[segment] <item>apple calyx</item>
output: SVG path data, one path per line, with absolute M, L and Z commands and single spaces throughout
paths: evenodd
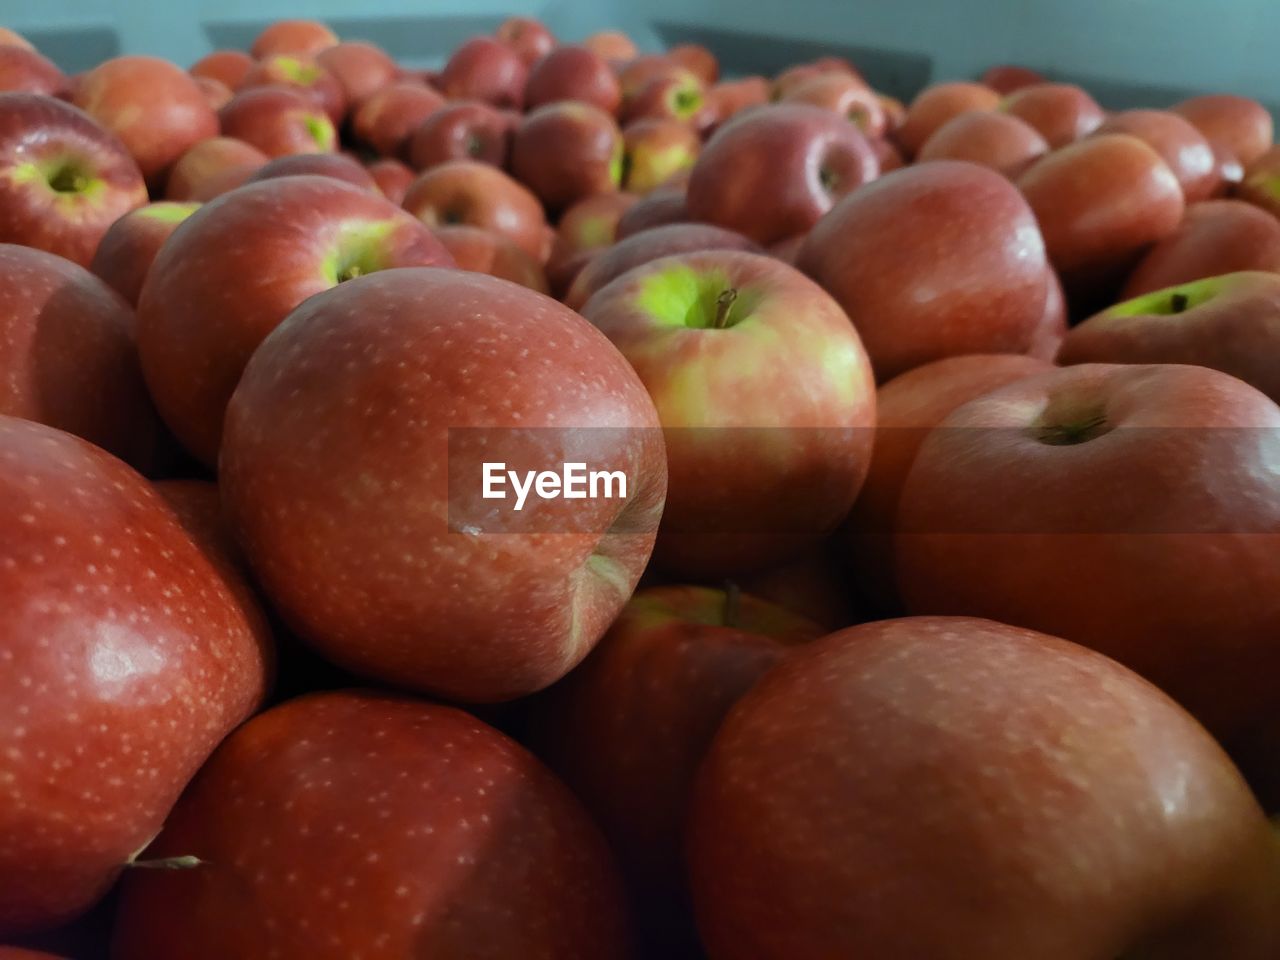
M 687 118 L 696 112 L 702 105 L 702 95 L 697 89 L 689 88 L 681 88 L 674 93 L 673 102 L 674 111 L 680 118 Z
M 725 329 L 729 324 L 730 311 L 738 298 L 738 290 L 734 288 L 728 288 L 719 294 L 716 300 L 716 312 L 712 324 L 713 329 Z
M 1084 418 L 1067 422 L 1040 425 L 1035 428 L 1037 438 L 1041 443 L 1052 446 L 1067 446 L 1083 444 L 1099 437 L 1110 431 L 1111 427 L 1104 412 L 1100 412 Z
M 1170 300 L 1170 312 L 1174 314 L 1184 313 L 1190 303 L 1190 299 L 1186 293 L 1177 290 L 1172 296 Z
M 334 253 L 325 261 L 325 277 L 333 286 L 383 269 L 382 249 L 388 234 L 394 225 L 374 222 L 354 221 L 342 225 L 337 235 Z

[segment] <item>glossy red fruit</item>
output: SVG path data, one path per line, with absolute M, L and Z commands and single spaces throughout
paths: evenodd
M 177 227 L 200 207 L 197 203 L 159 202 L 140 207 L 117 220 L 102 238 L 89 269 L 124 298 L 129 305 L 135 307 L 147 273 L 160 248 Z
M 63 94 L 68 89 L 68 78 L 55 64 L 34 50 L 10 45 L 2 45 L 0 49 L 0 92 L 23 92 L 56 96 Z
M 320 153 L 316 154 L 299 154 L 281 157 L 272 160 L 257 169 L 246 178 L 245 183 L 250 183 L 290 176 L 304 176 L 311 175 L 329 177 L 374 193 L 380 192 L 372 175 L 353 157 L 343 154 Z
M 0 877 L 0 934 L 51 925 L 81 912 L 105 893 L 122 867 L 157 833 L 185 784 L 219 741 L 257 706 L 264 692 L 268 656 L 261 621 L 246 614 L 217 571 L 146 482 L 121 462 L 78 438 L 42 425 L 0 416 L 0 604 L 6 612 L 0 631 L 0 745 Z

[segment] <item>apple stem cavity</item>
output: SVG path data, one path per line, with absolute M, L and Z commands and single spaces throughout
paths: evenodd
M 134 860 L 125 864 L 126 869 L 169 870 L 186 870 L 195 869 L 208 863 L 206 861 L 192 855 L 187 855 L 151 860 Z
M 738 290 L 734 288 L 728 288 L 719 294 L 716 300 L 716 311 L 712 325 L 714 329 L 725 329 L 729 324 L 729 318 L 730 312 L 738 297 Z
M 1188 294 L 1181 292 L 1176 292 L 1171 295 L 1170 308 L 1172 314 L 1179 314 L 1187 310 L 1190 302 Z
M 1088 442 L 1108 432 L 1109 428 L 1105 414 L 1100 413 L 1081 421 L 1042 426 L 1038 431 L 1038 438 L 1042 444 L 1055 446 L 1069 446 Z
M 725 601 L 722 615 L 724 627 L 734 628 L 738 625 L 741 591 L 736 581 L 725 581 Z

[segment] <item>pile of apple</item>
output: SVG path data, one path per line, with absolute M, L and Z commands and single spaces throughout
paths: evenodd
M 1280 705 L 1280 156 L 1266 109 L 1241 96 L 1200 96 L 1165 110 L 1104 111 L 1085 90 L 1012 66 L 926 89 L 904 107 L 833 56 L 768 77 L 721 79 L 715 55 L 696 44 L 643 55 L 619 32 L 562 45 L 537 21 L 517 17 L 459 47 L 439 72 L 412 70 L 311 20 L 271 25 L 247 51 L 217 51 L 187 70 L 153 57 L 123 56 L 69 77 L 12 31 L 0 31 L 0 935 L 0 960 L 627 960 L 1277 960 L 1280 939 Z M 493 436 L 520 437 L 520 456 L 561 462 L 582 445 L 631 481 L 625 497 L 540 503 L 535 527 L 501 531 L 470 523 L 462 473 Z

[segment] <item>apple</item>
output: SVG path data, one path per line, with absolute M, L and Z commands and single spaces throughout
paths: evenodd
M 73 433 L 132 463 L 138 470 L 149 467 L 156 448 L 158 422 L 139 369 L 132 310 L 109 286 L 81 266 L 47 252 L 23 246 L 0 243 L 0 344 L 0 381 L 6 385 L 0 396 L 0 414 L 32 420 Z
M 477 101 L 460 101 L 443 106 L 427 117 L 411 136 L 408 147 L 408 158 L 415 169 L 424 170 L 449 161 L 460 160 L 480 161 L 501 168 L 506 164 L 513 132 L 513 124 L 506 114 L 487 104 Z
M 1024 121 L 1038 131 L 1053 149 L 1061 148 L 1077 141 L 1095 131 L 1106 118 L 1105 112 L 1083 88 L 1072 84 L 1042 83 L 1020 88 L 1000 102 L 1000 109 Z
M 1045 248 L 1030 207 L 1009 181 L 991 169 L 959 161 L 936 161 L 895 171 L 849 195 L 812 228 L 798 258 L 798 266 L 831 293 L 857 328 L 880 382 L 930 361 L 966 353 L 1026 353 L 1031 347 L 1045 312 L 1050 280 Z
M 891 135 L 905 122 L 907 109 L 904 103 L 897 98 L 878 92 L 878 99 L 885 117 L 885 136 Z
M 677 576 L 711 578 L 756 571 L 784 561 L 826 537 L 848 511 L 866 473 L 874 421 L 874 382 L 858 335 L 834 300 L 799 272 L 774 258 L 738 250 L 713 249 L 662 257 L 628 271 L 596 291 L 581 308 L 582 315 L 603 331 L 634 367 L 653 399 L 666 435 L 671 487 L 654 557 L 659 567 Z
M 1214 192 L 1214 197 L 1220 197 L 1228 195 L 1236 189 L 1242 181 L 1244 176 L 1244 166 L 1230 149 L 1221 143 L 1216 141 L 1210 140 L 1215 155 L 1215 166 L 1219 183 L 1218 189 Z
M 1013 115 L 994 111 L 970 111 L 956 116 L 937 129 L 924 144 L 916 156 L 918 161 L 949 159 L 967 161 L 988 167 L 1014 179 L 1036 160 L 1049 151 L 1049 145 L 1037 130 Z
M 802 248 L 809 233 L 805 232 L 770 245 L 768 249 L 769 254 L 792 266 L 796 265 Z
M 1241 180 L 1234 188 L 1234 195 L 1264 210 L 1276 217 L 1280 217 L 1280 148 L 1273 147 L 1262 154 L 1246 167 Z
M 266 86 L 282 87 L 295 90 L 310 98 L 312 102 L 326 113 L 335 126 L 341 125 L 347 111 L 348 103 L 344 88 L 334 76 L 316 62 L 283 55 L 276 55 L 259 60 L 241 81 L 240 90 Z
M 611 246 L 616 240 L 617 225 L 623 214 L 638 202 L 634 195 L 624 193 L 594 194 L 580 201 L 564 212 L 559 221 L 546 266 L 547 280 L 553 292 L 558 296 L 566 291 L 580 269 L 597 253 Z
M 1179 284 L 1233 272 L 1260 270 L 1280 273 L 1280 222 L 1266 212 L 1239 200 L 1211 200 L 1190 205 L 1176 231 L 1152 247 L 1130 275 L 1123 289 L 1123 300 Z
M 660 258 L 711 250 L 726 250 L 761 253 L 760 247 L 752 240 L 736 232 L 708 224 L 681 223 L 658 226 L 626 238 L 621 238 L 580 270 L 564 298 L 565 305 L 579 311 L 594 294 L 623 274 Z
M 907 157 L 914 157 L 936 131 L 953 118 L 967 112 L 978 110 L 995 110 L 1000 103 L 1000 95 L 990 88 L 978 83 L 959 81 L 928 86 L 912 100 L 901 124 L 894 132 L 894 140 Z
M 195 79 L 205 78 L 217 80 L 233 91 L 237 90 L 245 77 L 257 62 L 244 51 L 224 49 L 215 51 L 202 58 L 190 67 L 188 71 Z
M 495 32 L 495 36 L 514 50 L 526 66 L 530 67 L 549 54 L 556 48 L 556 40 L 546 25 L 534 18 L 516 16 L 505 19 Z
M 1272 146 L 1273 122 L 1269 111 L 1255 100 L 1241 96 L 1221 94 L 1192 97 L 1173 106 L 1171 110 L 1187 119 L 1213 143 L 1220 144 L 1242 164 L 1247 166 Z
M 924 440 L 908 475 L 898 510 L 897 574 L 908 612 L 971 614 L 1053 632 L 1115 658 L 1162 687 L 1224 741 L 1274 717 L 1274 699 L 1266 677 L 1280 662 L 1274 639 L 1280 620 L 1280 483 L 1270 465 L 1280 424 L 1280 408 L 1258 390 L 1225 373 L 1199 366 L 1082 364 L 1025 379 L 958 408 Z M 1047 590 L 1045 584 L 1070 584 L 1067 590 Z
M 220 493 L 216 482 L 201 480 L 159 480 L 152 484 L 154 490 L 164 500 L 188 534 L 204 551 L 211 561 L 225 571 L 225 580 L 238 581 L 237 594 L 252 596 L 252 589 L 244 576 L 247 566 L 242 554 L 222 516 Z
M 294 19 L 274 22 L 262 30 L 252 43 L 250 53 L 255 59 L 259 60 L 275 55 L 310 57 L 339 42 L 337 35 L 324 24 L 314 20 Z
M 796 87 L 781 98 L 783 103 L 804 103 L 830 110 L 848 119 L 868 138 L 878 138 L 884 134 L 886 127 L 886 118 L 879 96 L 866 85 L 861 79 L 838 73 L 824 73 Z
M 730 81 L 721 81 L 709 87 L 706 92 L 706 109 L 716 120 L 716 124 L 721 124 L 739 113 L 749 109 L 762 106 L 770 101 L 770 89 L 768 81 L 763 76 L 753 75 Z
M 1033 334 L 1031 346 L 1025 355 L 1035 358 L 1050 361 L 1054 359 L 1067 332 L 1069 319 L 1065 292 L 1059 279 L 1054 271 L 1050 270 L 1048 275 L 1049 289 L 1042 317 Z
M 199 203 L 157 202 L 140 207 L 119 218 L 103 236 L 89 269 L 116 292 L 131 306 L 135 306 L 147 272 L 160 248 L 175 229 L 200 207 Z
M 687 208 L 692 218 L 736 230 L 763 244 L 773 243 L 809 229 L 843 197 L 878 176 L 876 160 L 865 138 L 854 126 L 828 110 L 801 104 L 781 104 L 759 108 L 721 127 L 704 148 L 692 170 L 688 187 Z
M 159 830 L 185 783 L 221 739 L 252 712 L 263 697 L 269 653 L 262 620 L 246 616 L 216 570 L 142 478 L 102 449 L 58 429 L 10 417 L 0 417 L 0 498 L 7 506 L 0 516 L 0 588 L 4 609 L 0 739 L 6 759 L 0 833 L 7 841 L 0 849 L 0 936 L 51 926 L 82 912 L 105 894 L 120 871 Z
M 218 113 L 222 134 L 248 143 L 272 157 L 303 153 L 333 152 L 337 145 L 337 133 L 331 120 L 312 98 L 296 89 L 285 87 L 267 86 L 242 90 Z
M 861 596 L 876 614 L 896 616 L 902 613 L 902 603 L 896 583 L 893 536 L 902 489 L 922 442 L 930 431 L 961 405 L 1016 381 L 1053 368 L 1050 360 L 1015 354 L 966 354 L 948 357 L 918 366 L 884 383 L 877 391 L 874 445 L 868 475 L 843 529 Z
M 1025 87 L 1041 84 L 1047 82 L 1042 74 L 1032 69 L 1022 66 L 1005 64 L 991 67 L 982 74 L 980 82 L 1003 95 L 1010 94 Z
M 205 464 L 216 464 L 224 410 L 246 363 L 260 342 L 304 299 L 361 274 L 393 267 L 451 263 L 449 255 L 419 222 L 381 197 L 329 177 L 299 176 L 246 185 L 195 212 L 161 249 L 148 274 L 139 302 L 138 339 L 144 373 L 162 416 L 185 447 Z
M 630 97 L 626 99 L 621 111 L 625 123 L 631 123 L 646 119 L 665 119 L 676 120 L 700 127 L 705 127 L 705 90 L 700 80 L 691 72 L 682 68 L 676 68 L 676 72 L 663 76 L 656 77 L 643 85 Z
M 430 168 L 420 175 L 409 188 L 402 203 L 403 208 L 430 227 L 465 224 L 491 230 L 508 237 L 532 257 L 542 259 L 547 244 L 545 216 L 537 197 L 522 185 L 491 164 L 468 160 L 455 160 Z
M 628 957 L 629 947 L 624 894 L 607 846 L 576 799 L 546 768 L 506 736 L 458 709 L 378 693 L 350 690 L 313 694 L 283 704 L 253 719 L 224 742 L 179 803 L 148 856 L 190 855 L 201 860 L 197 868 L 176 872 L 137 871 L 125 882 L 112 955 L 142 960 L 170 958 L 176 941 L 190 960 L 262 955 L 297 960 L 324 954 L 410 956 L 428 949 L 439 956 L 491 955 L 571 958 Z
M 346 103 L 355 104 L 391 83 L 397 78 L 398 67 L 393 59 L 381 48 L 374 44 L 362 41 L 348 41 L 338 43 L 315 54 L 315 63 L 335 79 L 344 93 Z
M 667 50 L 668 59 L 690 71 L 706 86 L 714 85 L 720 78 L 720 64 L 715 54 L 708 47 L 695 43 L 682 43 L 674 46 Z
M 335 154 L 300 154 L 280 157 L 270 161 L 253 172 L 244 182 L 250 183 L 290 176 L 317 175 L 336 179 L 374 193 L 381 193 L 370 172 L 350 155 Z
M 446 104 L 445 100 L 437 91 L 413 82 L 398 81 L 384 87 L 359 103 L 350 116 L 350 126 L 353 136 L 382 156 L 405 158 L 411 136 L 425 120 Z
M 584 40 L 582 45 L 607 61 L 625 62 L 636 58 L 639 52 L 633 41 L 624 32 L 613 30 L 598 31 Z
M 687 123 L 673 119 L 645 119 L 630 123 L 623 130 L 624 154 L 624 174 L 622 186 L 630 192 L 644 194 L 657 188 L 681 171 L 691 170 L 701 150 L 702 142 L 696 131 Z
M 228 177 L 234 175 L 240 178 L 230 186 L 238 186 L 256 170 L 266 164 L 270 158 L 256 147 L 244 141 L 229 137 L 213 137 L 199 142 L 186 151 L 170 170 L 166 179 L 165 196 L 169 200 L 182 202 L 194 200 L 199 195 L 206 199 L 213 199 L 207 195 L 216 182 L 229 183 Z
M 690 876 L 698 922 L 709 956 L 761 960 L 1020 957 L 1146 957 L 1264 960 L 1280 949 L 1280 850 L 1255 799 L 1222 749 L 1184 710 L 1139 677 L 1103 656 L 1053 637 L 985 620 L 929 616 L 862 624 L 799 647 L 737 703 L 715 737 L 701 771 L 687 828 Z
M 1185 208 L 1182 189 L 1176 176 L 1153 149 L 1135 137 L 1123 134 L 1095 135 L 1052 152 L 1031 166 L 1016 182 L 1035 214 L 1050 258 L 1071 297 L 1087 301 L 1117 285 L 1151 245 L 1171 235 L 1179 227 Z
M 57 96 L 64 94 L 69 88 L 69 79 L 58 66 L 34 50 L 14 45 L 0 45 L 0 92 L 24 92 Z
M 531 110 L 547 104 L 565 100 L 574 100 L 589 103 L 610 114 L 616 113 L 621 102 L 621 90 L 617 76 L 605 60 L 595 53 L 582 46 L 561 46 L 550 52 L 531 66 L 525 90 L 525 107 Z
M 1086 320 L 1068 333 L 1058 355 L 1058 363 L 1193 364 L 1227 372 L 1280 402 L 1280 368 L 1275 361 L 1280 352 L 1280 275 L 1268 272 L 1238 272 L 1181 284 L 1125 301 Z
M 507 44 L 495 38 L 487 37 L 474 37 L 456 50 L 446 63 L 440 77 L 440 89 L 450 99 L 472 99 L 486 102 L 498 107 L 518 109 L 522 106 L 528 69 L 518 53 Z
M 220 81 L 206 77 L 197 77 L 195 82 L 205 99 L 207 106 L 216 113 L 232 99 L 234 95 L 233 91 Z
M 416 173 L 404 163 L 394 158 L 380 158 L 369 163 L 367 169 L 382 194 L 395 205 L 400 206 L 409 187 L 416 178 Z
M 907 162 L 901 152 L 890 139 L 882 138 L 870 141 L 872 151 L 876 158 L 881 175 L 888 173 L 906 166 Z
M 28 49 L 34 49 L 34 45 L 28 40 L 20 34 L 9 28 L 0 27 L 0 46 L 10 46 Z
M 544 105 L 527 114 L 516 128 L 512 144 L 511 169 L 515 176 L 533 191 L 551 211 L 560 211 L 589 195 L 616 191 L 620 185 L 624 153 L 621 133 L 613 117 L 596 107 L 575 100 Z
M 795 89 L 818 77 L 831 74 L 854 77 L 859 76 L 856 70 L 846 61 L 836 57 L 824 57 L 817 60 L 794 65 L 784 70 L 775 77 L 771 87 L 771 100 L 782 100 Z
M 672 78 L 685 79 L 693 75 L 689 70 L 663 54 L 645 54 L 633 58 L 618 67 L 618 78 L 625 106 L 648 85 L 655 80 Z
M 209 106 L 202 91 L 191 76 L 173 64 L 155 57 L 125 56 L 107 61 L 87 73 L 76 83 L 73 102 L 110 131 L 119 137 L 134 158 L 148 183 L 157 183 L 170 166 L 191 146 L 218 133 L 218 117 Z
M 507 280 L 543 294 L 549 293 L 548 279 L 539 261 L 504 235 L 491 230 L 464 224 L 437 226 L 432 232 L 451 255 L 459 269 L 481 273 Z
M 670 586 L 642 589 L 632 599 L 584 663 L 534 707 L 531 724 L 535 746 L 584 803 L 617 854 L 636 909 L 637 921 L 651 956 L 683 956 L 696 942 L 684 870 L 683 831 L 699 763 L 731 706 L 769 669 L 784 659 L 789 648 L 820 637 L 823 628 L 784 609 L 744 594 L 694 586 Z
M 0 93 L 0 243 L 15 243 L 49 251 L 81 265 L 88 265 L 103 234 L 119 216 L 147 202 L 147 189 L 137 165 L 121 142 L 76 107 L 40 94 Z
M 1192 124 L 1176 113 L 1158 110 L 1128 110 L 1110 115 L 1094 132 L 1101 134 L 1128 134 L 1144 141 L 1162 158 L 1176 176 L 1182 188 L 1187 204 L 1207 199 L 1218 189 L 1217 162 L 1210 142 Z
M 218 470 L 226 511 L 267 596 L 299 635 L 340 666 L 405 687 L 460 700 L 490 702 L 519 697 L 552 684 L 585 657 L 629 597 L 650 555 L 665 492 L 666 467 L 658 419 L 638 377 L 604 337 L 576 313 L 533 291 L 478 273 L 426 268 L 384 271 L 307 299 L 252 355 L 228 408 Z M 482 461 L 553 471 L 569 459 L 624 473 L 627 489 L 578 501 L 541 497 L 529 513 L 514 512 L 514 497 L 482 500 Z
M 686 190 L 682 187 L 664 187 L 653 190 L 641 198 L 619 218 L 616 233 L 617 240 L 621 240 L 646 230 L 661 226 L 678 223 L 689 223 L 692 219 L 686 207 Z

